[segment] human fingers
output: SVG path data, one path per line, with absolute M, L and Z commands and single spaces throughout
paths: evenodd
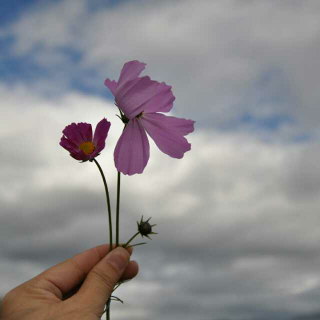
M 127 250 L 121 247 L 118 247 L 107 254 L 107 256 L 100 261 L 89 273 L 79 291 L 72 299 L 76 298 L 85 309 L 91 311 L 98 316 L 101 316 L 105 305 L 111 294 L 116 283 L 120 280 L 126 269 L 129 263 L 130 255 Z M 129 273 L 133 274 L 138 271 L 133 263 L 133 269 L 128 271 Z
M 109 251 L 110 246 L 106 244 L 92 248 L 81 253 L 45 271 L 30 281 L 34 282 L 34 279 L 41 283 L 41 287 L 47 287 L 48 290 L 55 294 L 58 298 L 62 299 L 63 295 L 69 292 L 73 289 L 78 285 L 82 283 L 85 278 L 92 268 L 102 260 L 106 256 Z M 128 248 L 127 251 L 130 256 L 132 252 L 132 248 Z M 46 282 L 47 286 L 44 286 Z
M 125 270 L 120 280 L 129 280 L 133 278 L 138 274 L 139 268 L 138 263 L 135 261 L 130 261 Z
M 123 281 L 130 280 L 135 277 L 138 273 L 139 269 L 139 267 L 136 261 L 130 261 L 120 279 L 120 281 Z M 64 294 L 62 300 L 64 300 L 68 299 L 76 294 L 82 286 L 83 282 L 81 282 L 81 283 L 68 292 Z

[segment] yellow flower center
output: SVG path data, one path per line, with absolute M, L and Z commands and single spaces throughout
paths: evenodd
M 84 142 L 79 146 L 79 150 L 80 148 L 86 155 L 90 155 L 95 149 L 94 143 L 90 141 L 88 142 Z

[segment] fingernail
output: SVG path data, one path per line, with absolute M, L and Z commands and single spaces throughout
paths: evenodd
M 110 252 L 107 257 L 107 261 L 113 265 L 120 271 L 122 271 L 127 265 L 129 261 L 128 256 L 128 252 L 124 249 L 120 247 L 118 247 Z

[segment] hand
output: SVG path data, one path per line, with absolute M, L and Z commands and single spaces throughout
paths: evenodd
M 11 290 L 3 299 L 1 318 L 3 320 L 16 320 L 20 319 L 29 320 L 68 320 L 72 319 L 87 320 L 94 320 L 101 319 L 105 306 L 112 292 L 113 288 L 119 280 L 124 280 L 131 279 L 137 275 L 138 271 L 138 264 L 134 261 L 129 262 L 132 248 L 126 249 L 119 247 L 108 253 L 109 249 L 109 245 L 102 245 L 86 251 L 47 270 L 34 278 Z

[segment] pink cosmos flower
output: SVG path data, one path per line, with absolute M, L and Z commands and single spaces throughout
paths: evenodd
M 87 161 L 91 161 L 100 154 L 100 152 L 105 148 L 105 143 L 111 123 L 104 118 L 97 124 L 95 132 L 93 137 L 91 124 L 85 123 L 73 123 L 67 126 L 63 131 L 64 136 L 61 137 L 60 145 L 68 151 L 70 152 L 70 156 L 77 160 Z
M 105 85 L 110 89 L 115 98 L 115 102 L 120 110 L 123 122 L 126 123 L 125 129 L 117 143 L 114 154 L 115 165 L 118 170 L 125 174 L 132 175 L 138 173 L 142 173 L 147 164 L 149 157 L 149 142 L 146 133 L 153 139 L 160 150 L 173 158 L 182 158 L 185 152 L 191 150 L 191 145 L 184 136 L 194 131 L 194 125 L 195 121 L 170 116 L 166 116 L 158 112 L 168 112 L 172 109 L 175 98 L 172 93 L 171 86 L 151 80 L 148 76 L 138 77 L 147 64 L 136 61 L 131 61 L 124 64 L 118 81 L 111 81 L 108 77 L 105 81 Z

